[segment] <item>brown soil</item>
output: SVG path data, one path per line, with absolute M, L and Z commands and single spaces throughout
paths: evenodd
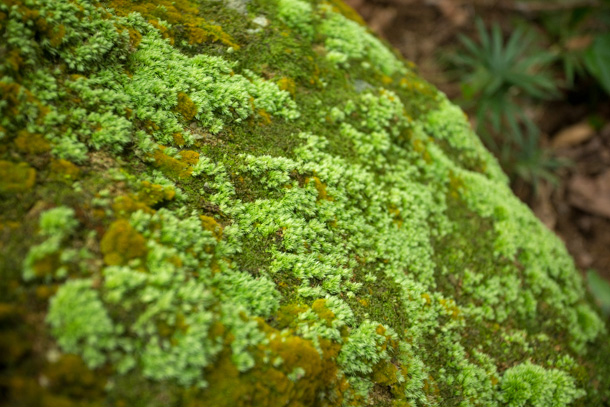
M 543 182 L 535 192 L 529 185 L 517 180 L 513 185 L 515 193 L 528 204 L 542 221 L 562 238 L 582 271 L 593 268 L 610 281 L 610 99 L 601 92 L 591 96 L 590 89 L 596 86 L 589 83 L 579 83 L 559 101 L 545 103 L 537 107 L 536 121 L 543 134 L 543 143 L 554 151 L 556 155 L 570 160 L 573 164 L 558 171 L 559 183 L 556 187 Z M 460 96 L 459 83 L 447 75 L 447 67 L 441 62 L 443 53 L 459 46 L 457 38 L 460 33 L 476 39 L 474 24 L 475 16 L 482 17 L 487 26 L 495 21 L 508 30 L 513 17 L 534 21 L 539 13 L 548 9 L 566 7 L 564 3 L 533 1 L 523 3 L 500 0 L 345 0 L 358 11 L 374 31 L 387 40 L 407 58 L 417 65 L 420 74 L 452 98 Z M 601 126 L 590 125 L 590 117 L 596 117 Z

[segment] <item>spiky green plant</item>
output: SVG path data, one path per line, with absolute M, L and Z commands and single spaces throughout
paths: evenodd
M 494 24 L 488 32 L 480 18 L 476 23 L 479 39 L 478 43 L 463 35 L 459 38 L 463 47 L 461 51 L 452 56 L 451 60 L 462 83 L 463 105 L 475 112 L 477 130 L 488 146 L 500 159 L 507 171 L 530 182 L 539 176 L 546 179 L 551 179 L 556 160 L 530 160 L 549 156 L 546 152 L 539 151 L 538 141 L 539 130 L 528 111 L 533 101 L 552 99 L 560 94 L 549 65 L 556 59 L 553 54 L 535 45 L 533 32 L 524 26 L 517 26 L 509 38 L 505 39 L 498 24 Z M 527 161 L 521 162 L 521 157 Z

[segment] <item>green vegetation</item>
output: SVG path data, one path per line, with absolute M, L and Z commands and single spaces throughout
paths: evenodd
M 296 0 L 233 2 L 177 0 L 152 3 L 128 0 L 8 1 L 0 2 L 0 35 L 9 57 L 0 63 L 0 169 L 16 176 L 2 177 L 0 193 L 0 328 L 11 334 L 1 341 L 0 361 L 11 379 L 0 382 L 12 405 L 245 406 L 515 406 L 530 402 L 537 406 L 598 405 L 608 402 L 610 347 L 604 323 L 586 297 L 583 283 L 564 247 L 511 192 L 499 164 L 478 139 L 461 110 L 415 74 L 341 3 Z
M 554 54 L 532 44 L 534 34 L 524 26 L 517 26 L 505 43 L 499 24 L 493 26 L 488 34 L 481 20 L 476 21 L 480 46 L 465 36 L 459 37 L 467 53 L 453 55 L 453 61 L 463 73 L 460 78 L 466 107 L 475 107 L 477 130 L 491 151 L 495 153 L 508 171 L 535 185 L 542 179 L 555 181 L 552 171 L 562 164 L 539 148 L 539 130 L 526 111 L 529 101 L 555 99 L 559 94 L 550 66 L 555 59 Z
M 448 57 L 454 69 L 455 79 L 462 83 L 462 106 L 468 110 L 474 112 L 477 130 L 490 150 L 496 155 L 511 178 L 520 178 L 536 188 L 541 179 L 556 184 L 558 180 L 554 171 L 570 163 L 553 156 L 552 152 L 541 145 L 540 132 L 531 113 L 532 108 L 546 101 L 565 97 L 565 93 L 592 76 L 600 86 L 610 94 L 610 53 L 610 38 L 607 33 L 609 10 L 606 4 L 561 8 L 554 12 L 541 13 L 539 24 L 535 21 L 512 21 L 510 37 L 505 38 L 499 25 L 494 23 L 488 31 L 480 19 L 476 21 L 478 42 L 463 35 L 460 39 L 463 48 Z M 596 89 L 591 89 L 591 101 L 592 105 L 599 95 Z

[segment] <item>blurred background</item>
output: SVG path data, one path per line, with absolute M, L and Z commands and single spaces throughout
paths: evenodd
M 546 225 L 561 237 L 586 277 L 591 290 L 607 316 L 610 312 L 610 176 L 610 0 L 345 0 L 359 13 L 372 29 L 417 65 L 420 74 L 443 91 L 469 114 L 473 126 L 509 176 L 514 191 Z

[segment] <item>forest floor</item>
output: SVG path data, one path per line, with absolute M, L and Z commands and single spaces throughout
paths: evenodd
M 557 157 L 568 159 L 571 164 L 556 171 L 558 181 L 555 186 L 547 182 L 540 183 L 536 189 L 521 180 L 513 180 L 512 185 L 516 194 L 527 203 L 541 220 L 561 237 L 583 272 L 593 269 L 610 281 L 610 97 L 591 97 L 589 90 L 596 85 L 581 79 L 572 89 L 562 91 L 561 100 L 540 102 L 531 113 L 541 131 L 541 143 Z M 535 25 L 540 13 L 565 5 L 543 1 L 523 3 L 500 0 L 346 0 L 367 22 L 371 29 L 387 40 L 407 58 L 416 64 L 421 75 L 442 90 L 454 101 L 462 95 L 459 82 L 447 74 L 446 64 L 442 62 L 444 54 L 459 49 L 459 33 L 477 40 L 474 19 L 481 17 L 487 27 L 496 22 L 501 25 L 504 31 L 510 30 L 509 20 L 519 18 Z M 602 125 L 590 126 L 592 118 Z

